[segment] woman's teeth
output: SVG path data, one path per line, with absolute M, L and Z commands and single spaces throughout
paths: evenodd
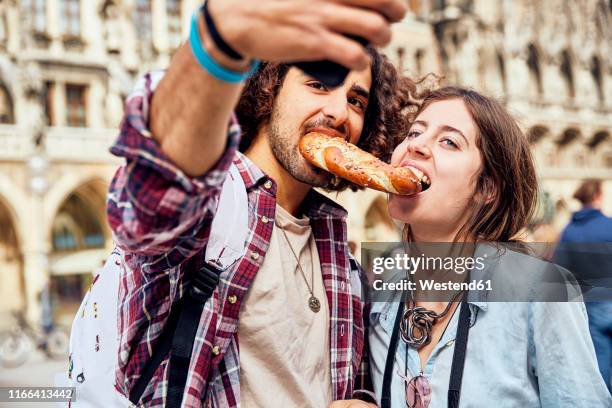
M 419 179 L 421 182 L 423 186 L 423 190 L 424 190 L 430 186 L 431 182 L 428 176 L 426 175 L 420 170 L 416 168 L 411 166 L 407 166 Z

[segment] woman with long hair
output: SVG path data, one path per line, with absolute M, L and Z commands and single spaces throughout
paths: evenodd
M 371 373 L 377 401 L 381 407 L 437 408 L 442 407 L 612 407 L 612 400 L 598 372 L 584 307 L 582 301 L 546 302 L 540 297 L 540 271 L 549 271 L 545 263 L 520 251 L 520 233 L 529 221 L 537 202 L 537 179 L 528 141 L 515 121 L 499 103 L 474 91 L 453 87 L 446 87 L 431 92 L 422 103 L 405 138 L 394 151 L 391 162 L 395 166 L 411 166 L 426 174 L 430 185 L 426 190 L 413 196 L 390 195 L 388 206 L 391 217 L 405 225 L 404 236 L 406 243 L 418 246 L 425 243 L 455 243 L 446 247 L 453 248 L 459 243 L 474 247 L 473 257 L 483 247 L 492 253 L 480 274 L 499 272 L 503 266 L 506 286 L 512 286 L 516 277 L 516 288 L 497 288 L 520 297 L 519 288 L 531 292 L 527 299 L 493 302 L 461 289 L 444 299 L 434 297 L 419 288 L 395 295 L 394 301 L 376 302 L 372 305 L 369 334 Z M 412 279 L 426 277 L 429 271 L 411 271 Z M 507 243 L 514 246 L 500 251 Z

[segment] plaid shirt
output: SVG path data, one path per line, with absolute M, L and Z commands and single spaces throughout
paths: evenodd
M 111 149 L 111 153 L 126 158 L 126 164 L 118 170 L 111 184 L 107 207 L 108 217 L 116 242 L 125 251 L 119 294 L 119 357 L 115 388 L 127 397 L 141 374 L 147 360 L 152 356 L 173 302 L 179 299 L 186 289 L 184 275 L 204 264 L 204 253 L 223 182 L 232 162 L 237 166 L 247 189 L 249 213 L 249 229 L 245 256 L 221 275 L 219 285 L 205 306 L 195 340 L 183 404 L 187 407 L 209 406 L 218 407 L 240 407 L 238 318 L 241 304 L 262 263 L 268 248 L 274 223 L 261 222 L 263 216 L 274 220 L 276 201 L 276 184 L 237 150 L 241 130 L 233 117 L 229 126 L 227 148 L 215 166 L 201 177 L 188 177 L 165 156 L 148 131 L 148 114 L 153 91 L 164 73 L 155 71 L 143 77 L 126 103 L 126 113 L 118 139 Z M 346 211 L 332 201 L 311 190 L 304 203 L 305 211 L 310 220 L 319 255 L 325 288 L 330 311 L 330 357 L 333 400 L 351 398 L 364 349 L 363 304 L 360 297 L 359 272 L 355 262 L 351 262 L 347 242 Z M 163 407 L 167 387 L 168 363 L 167 358 L 158 368 L 141 399 L 140 406 Z

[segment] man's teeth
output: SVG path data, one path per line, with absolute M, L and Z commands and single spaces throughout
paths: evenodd
M 427 184 L 425 185 L 429 185 L 431 184 L 430 180 L 428 176 L 424 175 L 421 179 L 422 183 Z

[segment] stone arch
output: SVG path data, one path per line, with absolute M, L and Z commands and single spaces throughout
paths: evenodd
M 50 289 L 51 297 L 55 302 L 53 314 L 53 319 L 62 323 L 70 320 L 74 315 L 86 290 L 92 279 L 92 273 L 102 266 L 108 252 L 107 243 L 110 239 L 111 235 L 106 223 L 105 210 L 106 183 L 98 178 L 88 178 L 72 189 L 67 191 L 62 190 L 61 200 L 50 218 L 50 224 L 46 231 L 50 249 L 49 254 Z
M 99 177 L 93 177 L 80 180 L 76 183 L 67 183 L 63 186 L 59 186 L 57 191 L 50 195 L 50 200 L 53 200 L 53 206 L 45 212 L 49 215 L 48 219 L 54 221 L 61 214 L 62 208 L 68 201 L 72 205 L 82 205 L 88 208 L 88 210 L 100 225 L 105 240 L 110 239 L 110 232 L 107 226 L 106 219 L 105 205 L 107 186 L 107 182 Z M 52 235 L 52 224 L 47 227 L 49 241 L 53 246 Z
M 21 190 L 7 177 L 0 174 L 0 198 L 11 215 L 16 229 L 18 241 L 22 246 L 27 238 L 25 231 L 25 220 L 27 220 L 28 214 L 27 198 Z
M 87 172 L 81 172 L 73 171 L 65 174 L 52 185 L 45 198 L 45 208 L 44 212 L 47 220 L 52 220 L 58 212 L 59 208 L 69 196 L 73 192 L 84 186 L 93 186 L 99 196 L 106 197 L 108 181 L 100 176 L 99 172 L 92 170 Z M 45 231 L 49 231 L 50 223 L 45 226 Z M 100 209 L 104 212 L 104 207 Z
M 0 295 L 3 300 L 0 304 L 0 327 L 3 322 L 10 321 L 6 319 L 11 311 L 22 310 L 26 307 L 25 296 L 24 263 L 23 254 L 18 228 L 17 215 L 9 202 L 0 195 L 0 281 L 3 283 L 0 286 Z

